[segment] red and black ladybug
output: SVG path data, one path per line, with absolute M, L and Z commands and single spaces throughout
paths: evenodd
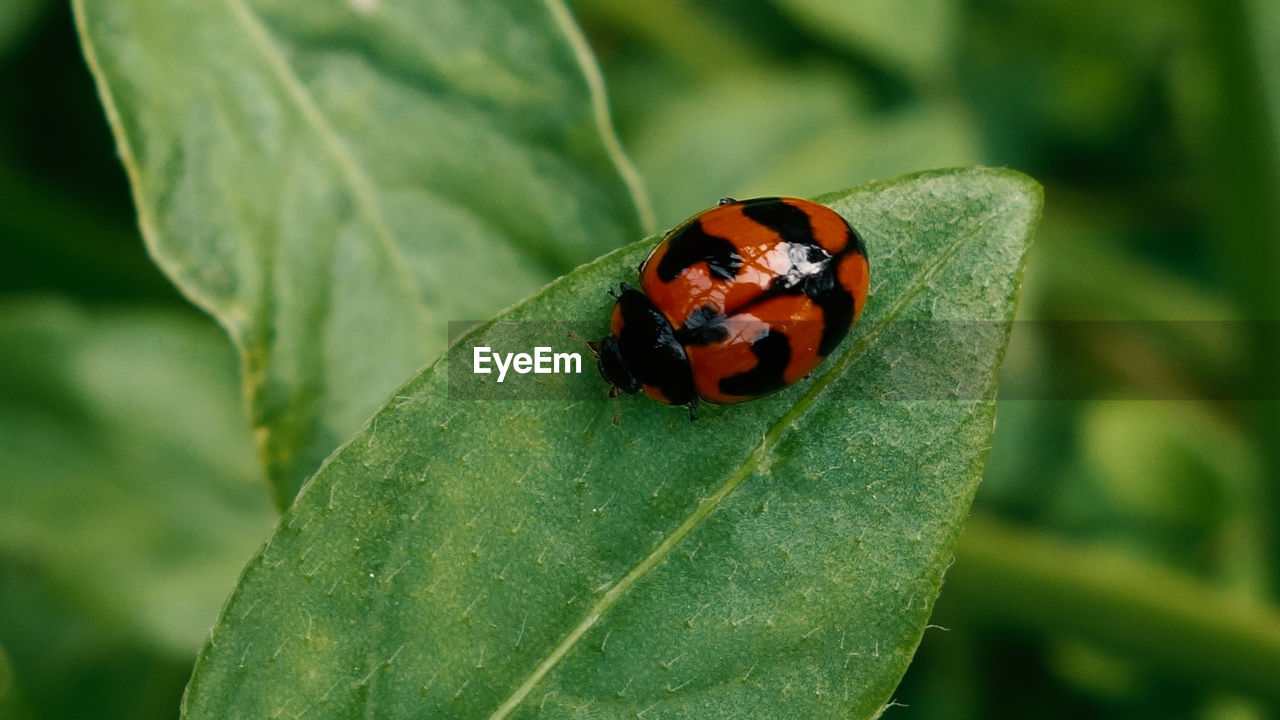
M 691 419 L 700 400 L 718 404 L 736 403 L 772 393 L 805 377 L 841 342 L 864 306 L 869 283 L 869 267 L 863 240 L 839 214 L 827 207 L 804 199 L 770 197 L 738 201 L 725 198 L 718 206 L 698 214 L 668 233 L 639 268 L 640 290 L 623 283 L 613 310 L 610 335 L 593 345 L 602 376 L 611 384 L 611 395 L 641 391 L 659 402 L 688 406 Z

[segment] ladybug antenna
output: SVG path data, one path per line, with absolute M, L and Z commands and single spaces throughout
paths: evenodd
M 579 341 L 585 344 L 594 357 L 599 358 L 600 353 L 599 349 L 600 345 L 599 342 L 591 341 L 584 338 L 573 331 L 569 331 L 566 336 Z

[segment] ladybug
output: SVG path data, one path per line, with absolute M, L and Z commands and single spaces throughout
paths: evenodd
M 593 345 L 600 373 L 611 385 L 610 396 L 641 391 L 658 402 L 687 406 L 692 420 L 700 400 L 716 404 L 737 403 L 773 393 L 807 376 L 840 343 L 863 308 L 869 284 L 869 268 L 863 239 L 840 215 L 826 206 L 798 198 L 767 197 L 738 201 L 728 198 L 669 231 L 639 268 L 640 289 L 622 283 L 611 318 L 611 334 Z

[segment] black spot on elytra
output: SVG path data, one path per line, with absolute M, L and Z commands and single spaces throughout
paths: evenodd
M 846 249 L 850 247 L 858 254 L 865 258 L 867 257 L 867 253 L 865 243 L 860 234 L 850 225 L 846 221 L 845 225 L 847 229 L 847 237 L 849 241 L 846 245 Z
M 658 278 L 664 282 L 670 282 L 690 267 L 700 262 L 707 262 L 712 276 L 721 280 L 729 280 L 736 276 L 743 261 L 733 244 L 728 240 L 705 233 L 700 221 L 694 220 L 669 239 L 667 250 L 657 268 Z
M 675 333 L 676 338 L 684 345 L 708 345 L 724 339 L 728 334 L 724 324 L 726 316 L 719 312 L 713 305 L 703 305 L 691 312 L 685 320 L 683 327 Z
M 777 233 L 784 242 L 801 245 L 817 245 L 808 215 L 802 210 L 777 198 L 760 198 L 743 203 L 742 211 L 745 216 Z
M 854 315 L 854 298 L 835 278 L 839 262 L 832 262 L 824 274 L 830 276 L 830 281 L 818 292 L 809 294 L 810 299 L 822 309 L 824 322 L 822 335 L 819 343 L 818 354 L 824 357 L 830 354 L 845 336 L 851 327 Z
M 748 371 L 720 379 L 719 386 L 721 392 L 730 395 L 742 397 L 752 397 L 767 394 L 783 388 L 786 384 L 783 374 L 791 358 L 790 344 L 785 334 L 769 330 L 756 339 L 750 347 L 757 360 L 757 365 Z

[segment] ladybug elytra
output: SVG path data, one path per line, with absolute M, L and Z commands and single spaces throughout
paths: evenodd
M 602 376 L 611 384 L 611 396 L 641 391 L 659 402 L 688 406 L 691 419 L 700 400 L 718 404 L 736 403 L 772 393 L 805 377 L 840 343 L 863 308 L 869 283 L 869 269 L 863 240 L 837 212 L 804 199 L 771 197 L 739 201 L 726 199 L 669 231 L 640 267 L 640 289 L 623 284 L 611 317 L 611 334 L 593 345 Z

